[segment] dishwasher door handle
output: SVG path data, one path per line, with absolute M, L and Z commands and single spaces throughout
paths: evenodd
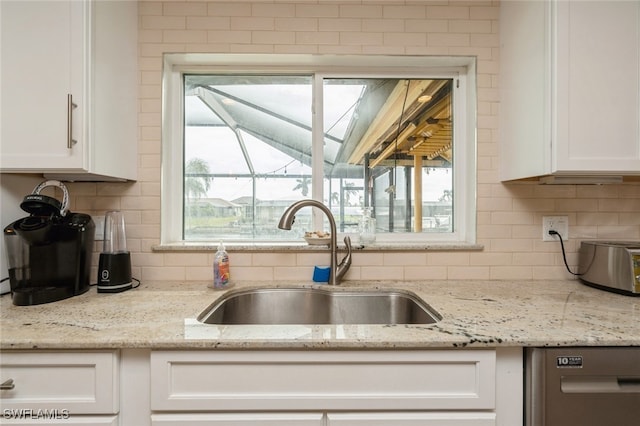
M 618 383 L 621 388 L 626 388 L 630 389 L 629 392 L 640 392 L 640 377 L 618 377 Z
M 640 377 L 608 376 L 561 376 L 561 389 L 563 393 L 573 394 L 582 393 L 640 393 Z

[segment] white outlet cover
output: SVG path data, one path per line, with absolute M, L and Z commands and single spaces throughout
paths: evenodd
M 549 235 L 548 231 L 553 230 L 557 231 L 560 235 L 563 241 L 566 241 L 570 238 L 568 233 L 569 227 L 568 216 L 544 216 L 542 219 L 542 237 L 543 241 L 558 241 L 558 237 L 555 235 Z
M 95 226 L 95 235 L 94 240 L 96 241 L 100 241 L 104 240 L 104 232 L 105 220 L 105 216 L 94 216 L 93 219 Z

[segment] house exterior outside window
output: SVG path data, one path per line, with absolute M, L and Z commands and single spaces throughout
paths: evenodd
M 331 209 L 341 234 L 356 234 L 364 210 L 375 216 L 377 239 L 383 242 L 475 242 L 475 61 L 471 58 L 391 57 L 329 57 L 301 55 L 165 55 L 163 129 L 163 187 L 170 191 L 163 191 L 163 243 L 232 241 L 245 242 L 300 241 L 305 231 L 328 230 L 327 220 L 307 209 L 300 210 L 293 231 L 280 231 L 276 226 L 282 212 L 293 202 L 307 197 L 321 201 Z

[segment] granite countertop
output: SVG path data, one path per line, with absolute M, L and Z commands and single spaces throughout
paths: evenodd
M 9 294 L 0 299 L 0 349 L 95 349 L 118 348 L 191 349 L 237 349 L 248 348 L 336 349 L 341 348 L 386 349 L 523 346 L 640 346 L 640 298 L 610 293 L 588 287 L 577 281 L 496 281 L 344 282 L 336 291 L 345 289 L 389 288 L 402 289 L 416 293 L 443 317 L 438 323 L 430 325 L 408 325 L 220 326 L 199 324 L 194 318 L 224 292 L 263 286 L 276 287 L 274 283 L 240 283 L 223 292 L 208 289 L 205 283 L 173 284 L 147 283 L 136 289 L 116 294 L 97 294 L 94 287 L 82 295 L 58 302 L 33 306 L 13 306 Z M 287 283 L 281 287 L 312 286 L 312 283 Z

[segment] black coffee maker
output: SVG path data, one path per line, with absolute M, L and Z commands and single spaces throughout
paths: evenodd
M 68 212 L 68 192 L 66 186 L 59 181 L 49 180 L 41 183 L 25 198 L 19 207 L 31 214 L 14 222 L 4 228 L 4 237 L 8 260 L 10 284 L 13 305 L 33 305 L 57 301 L 84 293 L 89 289 L 89 279 L 95 232 L 95 225 L 90 215 Z M 43 188 L 50 186 L 59 187 L 63 193 L 63 201 L 40 194 Z

